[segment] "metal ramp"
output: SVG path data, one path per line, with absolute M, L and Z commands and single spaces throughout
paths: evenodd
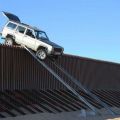
M 32 51 L 25 46 L 22 45 L 22 47 L 34 57 L 41 65 L 45 68 L 58 80 L 69 90 L 76 96 L 77 96 L 79 100 L 83 102 L 88 108 L 89 109 L 91 110 L 95 113 L 99 115 L 100 115 L 100 114 L 97 108 L 92 105 L 91 103 L 86 100 L 86 98 L 82 96 L 74 89 L 65 81 L 57 74 L 44 62 L 38 59 L 33 51 Z M 93 99 L 103 106 L 111 115 L 116 115 L 116 113 L 110 109 L 110 108 L 107 104 L 102 101 L 94 94 L 90 92 L 90 91 L 85 88 L 84 88 L 80 82 L 81 81 L 79 81 L 74 78 L 69 74 L 61 67 L 57 65 L 58 64 L 54 62 L 53 64 L 67 76 L 73 83 L 73 84 L 77 85 L 80 89 L 81 90 L 82 90 L 87 94 Z
M 61 72 L 62 70 L 62 74 L 63 72 L 72 82 L 82 90 L 85 92 L 82 94 L 86 94 L 90 96 L 96 101 L 102 105 L 107 111 L 113 115 L 117 114 L 116 113 L 110 109 L 110 108 L 107 104 L 97 97 L 94 93 L 90 92 L 87 88 L 83 87 L 83 86 L 80 81 L 79 81 L 72 76 L 63 68 L 54 61 L 51 62 L 54 64 Z

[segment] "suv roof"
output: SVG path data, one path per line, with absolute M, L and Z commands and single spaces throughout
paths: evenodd
M 34 27 L 24 23 L 18 23 L 20 24 L 31 29 L 33 29 L 37 31 L 39 31 L 41 30 L 36 27 Z
M 23 23 L 21 23 L 20 19 L 15 15 L 11 13 L 5 12 L 3 12 L 3 15 L 8 18 L 8 20 L 18 24 L 22 25 L 31 29 L 33 29 L 37 31 L 39 31 L 41 30 L 36 27 L 33 27 L 27 24 Z

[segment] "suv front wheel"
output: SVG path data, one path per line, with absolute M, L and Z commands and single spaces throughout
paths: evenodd
M 5 43 L 5 45 L 12 46 L 13 44 L 13 39 L 11 38 L 6 38 Z
M 40 49 L 36 52 L 36 56 L 41 60 L 45 60 L 47 56 L 47 54 L 45 50 L 44 49 Z

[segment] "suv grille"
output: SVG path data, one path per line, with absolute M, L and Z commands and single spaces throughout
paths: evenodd
M 57 52 L 62 52 L 62 49 L 60 48 L 54 48 L 54 51 Z

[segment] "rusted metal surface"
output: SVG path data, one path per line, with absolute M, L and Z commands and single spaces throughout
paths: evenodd
M 55 113 L 66 112 L 75 111 L 83 109 L 88 110 L 89 108 L 81 101 L 71 92 L 68 90 L 58 89 L 60 90 L 53 90 L 49 89 L 45 90 L 37 90 L 33 89 L 35 90 L 15 90 L 11 91 L 7 90 L 6 91 L 0 92 L 0 118 L 9 117 L 14 117 L 22 115 L 40 113 L 44 113 L 46 112 L 51 113 Z M 95 94 L 103 101 L 104 101 L 111 107 L 120 107 L 120 98 L 117 96 L 120 96 L 120 91 L 107 91 L 98 90 L 94 91 L 91 91 Z M 87 95 L 82 91 L 77 91 L 79 92 L 81 96 L 86 97 L 87 100 L 95 107 L 100 110 L 100 109 L 104 107 L 102 106 L 91 98 L 91 97 Z
M 58 61 L 59 64 L 69 73 L 77 79 L 81 81 L 81 83 L 89 89 L 104 89 L 108 90 L 113 89 L 111 90 L 118 89 L 119 91 L 120 74 L 120 65 L 118 64 L 111 63 L 107 62 L 97 61 L 89 59 L 79 58 L 81 57 L 69 56 L 67 55 L 65 56 L 59 60 Z
M 17 90 L 26 89 L 32 89 L 30 88 L 42 89 L 58 87 L 63 86 L 58 82 L 54 81 L 54 79 L 52 75 L 35 61 L 24 49 L 13 47 L 15 48 L 4 46 L 0 46 L 0 61 L 1 65 L 0 70 L 0 83 L 1 81 L 0 88 L 2 90 L 6 89 L 8 90 L 19 89 Z M 45 76 L 43 80 L 43 75 Z
M 17 47 L 11 47 L 0 45 L 0 90 L 4 90 L 5 89 L 10 90 L 19 89 L 17 90 L 28 89 L 44 89 L 42 90 L 49 89 L 65 89 L 65 87 L 58 81 L 44 68 L 39 64 L 38 64 L 36 60 L 29 55 L 23 48 Z M 112 63 L 100 61 L 84 58 L 69 55 L 65 55 L 63 56 L 57 60 L 57 64 L 61 66 L 69 73 L 78 80 L 80 80 L 83 85 L 89 89 L 94 89 L 115 90 L 119 90 L 120 76 L 120 65 Z M 61 77 L 65 80 L 67 80 L 72 87 L 76 89 L 78 88 L 60 71 L 48 60 L 44 61 Z
M 17 46 L 11 47 L 0 45 L 0 116 L 1 118 L 10 116 L 14 117 L 20 115 L 33 114 L 37 113 L 50 112 L 50 113 L 75 111 L 77 110 L 84 109 L 88 110 L 89 108 L 81 101 L 71 92 L 64 87 L 59 81 L 55 80 L 56 78 L 52 75 L 44 68 L 28 53 L 22 48 Z M 58 65 L 63 67 L 67 72 L 82 83 L 88 89 L 92 90 L 92 93 L 96 95 L 104 102 L 110 107 L 120 107 L 120 97 L 119 99 L 120 93 L 119 89 L 120 77 L 120 65 L 118 64 L 100 61 L 84 58 L 68 55 L 64 55 L 56 61 Z M 100 109 L 104 107 L 90 96 L 83 91 L 77 88 L 77 86 L 60 70 L 48 59 L 44 62 L 49 66 L 63 79 L 83 97 L 96 108 Z
M 10 116 L 14 117 L 20 115 L 32 114 L 39 113 L 47 112 L 51 113 L 66 112 L 79 110 L 85 108 L 83 109 L 87 109 L 86 105 L 82 104 L 82 102 L 78 99 L 75 97 L 78 100 L 74 100 L 74 96 L 72 99 L 73 99 L 72 101 L 67 98 L 68 96 L 71 99 L 69 95 L 70 94 L 73 94 L 69 92 L 71 91 L 67 91 L 70 93 L 68 94 L 64 93 L 64 91 L 61 91 L 62 95 L 61 93 L 60 95 L 57 91 L 49 90 L 44 91 L 42 90 L 18 90 L 10 91 L 6 90 L 8 91 L 0 92 L 0 114 L 1 118 L 3 114 L 4 117 L 4 114 L 2 113 L 7 113 L 7 115 L 6 117 Z M 62 94 L 64 94 L 65 94 L 66 97 L 63 97 Z M 81 104 L 83 105 L 78 105 Z
M 22 48 L 17 46 L 11 47 L 0 45 L 0 117 L 2 118 L 11 116 L 14 117 L 20 115 L 33 114 L 38 113 L 49 112 L 51 113 L 75 111 L 77 110 L 84 109 L 88 110 L 89 108 L 81 101 L 71 92 L 64 87 L 59 81 L 55 80 L 56 78 L 51 74 L 44 68 L 28 53 Z M 59 65 L 64 68 L 70 75 L 74 77 L 82 83 L 88 89 L 92 90 L 92 93 L 96 95 L 104 102 L 111 107 L 120 107 L 120 91 L 119 87 L 120 77 L 120 65 L 118 64 L 100 61 L 84 58 L 68 55 L 64 55 L 55 62 Z M 48 65 L 63 79 L 83 97 L 96 108 L 99 109 L 103 108 L 103 106 L 92 98 L 92 97 L 81 90 L 60 70 L 48 59 L 44 62 Z

